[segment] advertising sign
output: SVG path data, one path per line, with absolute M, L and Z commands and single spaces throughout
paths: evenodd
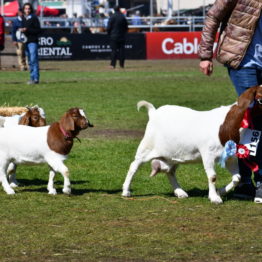
M 198 46 L 200 42 L 201 32 L 155 32 L 151 33 L 146 33 L 146 45 L 147 59 L 164 59 L 185 58 L 198 58 L 197 51 L 198 53 Z M 214 46 L 215 50 L 217 43 L 217 41 Z
M 39 47 L 38 52 L 40 60 L 82 60 L 105 59 L 109 59 L 111 52 L 109 37 L 105 34 L 71 34 L 65 33 L 63 34 L 44 34 L 39 37 Z M 145 34 L 128 34 L 127 36 L 125 48 L 126 54 L 126 59 L 146 59 L 145 40 Z

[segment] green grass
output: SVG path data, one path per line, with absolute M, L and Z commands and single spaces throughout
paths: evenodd
M 126 71 L 107 69 L 108 61 L 55 62 L 41 62 L 41 84 L 34 86 L 27 86 L 28 72 L 4 71 L 0 72 L 0 105 L 7 104 L 11 106 L 37 104 L 44 108 L 49 123 L 58 120 L 67 109 L 74 106 L 83 107 L 95 128 L 80 133 L 81 143 L 76 141 L 72 151 L 66 163 L 70 171 L 72 186 L 72 196 L 62 195 L 62 177 L 58 173 L 56 180 L 57 196 L 47 195 L 48 166 L 19 166 L 17 171 L 20 187 L 16 189 L 17 195 L 7 196 L 0 187 L 0 261 L 6 262 L 15 261 L 90 261 L 113 262 L 218 261 L 258 261 L 262 260 L 261 233 L 261 206 L 249 201 L 241 201 L 233 199 L 231 194 L 225 197 L 222 205 L 211 204 L 207 197 L 207 180 L 202 165 L 198 164 L 181 166 L 178 171 L 178 179 L 181 185 L 191 196 L 187 199 L 178 199 L 173 196 L 171 188 L 165 176 L 161 174 L 149 179 L 150 167 L 147 163 L 139 170 L 132 183 L 133 196 L 127 199 L 121 197 L 121 189 L 126 173 L 133 158 L 148 119 L 146 111 L 137 112 L 136 103 L 140 100 L 147 100 L 158 106 L 165 104 L 175 104 L 191 107 L 198 110 L 207 110 L 222 105 L 233 103 L 236 97 L 225 69 L 221 65 L 216 65 L 214 75 L 208 78 L 199 73 L 197 60 L 172 60 L 168 61 L 127 61 Z M 219 188 L 230 181 L 230 175 L 223 169 L 217 166 Z

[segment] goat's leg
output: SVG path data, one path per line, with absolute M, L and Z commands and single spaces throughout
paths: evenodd
M 9 180 L 9 183 L 12 188 L 18 187 L 19 184 L 17 180 L 16 179 L 16 168 L 17 168 L 16 164 L 15 164 L 12 162 L 11 162 L 8 167 L 7 172 Z
M 226 194 L 230 191 L 234 189 L 239 183 L 241 179 L 241 177 L 239 173 L 239 169 L 237 159 L 235 158 L 229 158 L 226 163 L 226 167 L 232 175 L 232 179 L 230 183 L 224 187 L 219 189 L 218 192 L 221 196 L 222 196 Z
M 135 159 L 131 164 L 123 185 L 123 187 L 122 196 L 129 197 L 131 196 L 130 187 L 130 186 L 132 179 L 140 165 L 144 162 L 141 161 L 141 159 Z
M 188 196 L 188 194 L 182 189 L 177 181 L 176 176 L 176 170 L 178 166 L 179 165 L 175 165 L 169 170 L 171 171 L 167 172 L 167 176 L 171 185 L 172 185 L 174 192 L 175 196 L 177 196 L 179 198 L 187 198 Z
M 64 185 L 62 190 L 64 194 L 71 194 L 71 185 L 69 177 L 69 171 L 68 169 L 64 164 L 63 167 L 61 171 L 61 173 L 64 179 Z
M 51 169 L 49 172 L 49 179 L 47 188 L 48 190 L 48 194 L 55 195 L 57 194 L 57 192 L 55 188 L 54 187 L 54 180 L 55 174 L 56 174 L 54 170 Z
M 60 172 L 64 179 L 63 193 L 67 194 L 71 194 L 71 184 L 69 178 L 69 171 L 68 169 L 62 161 L 58 161 L 57 159 L 51 159 L 50 161 L 50 158 L 48 162 L 49 164 L 49 165 L 54 172 Z M 52 183 L 53 177 L 54 179 L 54 175 L 55 174 L 51 173 L 51 180 L 49 179 L 50 184 L 50 188 L 51 190 Z
M 8 182 L 7 177 L 6 171 L 7 167 L 7 166 L 6 164 L 5 167 L 2 167 L 4 166 L 0 167 L 0 181 L 2 184 L 3 188 L 6 193 L 12 195 L 10 194 L 15 194 L 15 191 L 13 190 Z
M 203 156 L 202 154 L 202 157 L 204 168 L 206 172 L 208 180 L 209 191 L 209 195 L 208 196 L 212 204 L 213 203 L 218 204 L 223 203 L 223 202 L 221 198 L 218 194 L 216 190 L 215 184 L 216 182 L 216 173 L 214 167 L 215 164 L 215 160 L 212 158 L 211 157 L 209 153 L 208 153 Z

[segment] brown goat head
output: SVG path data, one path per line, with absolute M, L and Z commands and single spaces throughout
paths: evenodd
M 236 143 L 239 143 L 240 137 L 239 128 L 240 130 L 242 120 L 243 120 L 245 112 L 252 103 L 255 102 L 255 104 L 251 111 L 253 115 L 256 111 L 256 114 L 260 114 L 262 117 L 262 86 L 254 86 L 247 89 L 244 93 L 240 95 L 238 99 L 237 104 L 232 106 L 230 110 L 227 114 L 225 119 L 223 123 L 220 127 L 219 133 L 219 137 L 222 145 L 224 145 L 228 140 L 232 140 Z
M 87 128 L 88 127 L 92 127 L 92 126 L 87 119 L 85 115 L 83 110 L 78 108 L 70 108 L 62 117 L 59 123 L 61 128 L 62 128 L 67 132 L 71 132 L 72 135 L 75 136 L 82 130 Z
M 37 107 L 28 107 L 28 111 L 22 116 L 19 122 L 19 125 L 25 125 L 35 127 L 45 126 L 46 125 L 46 121 L 45 117 L 41 114 L 40 109 Z

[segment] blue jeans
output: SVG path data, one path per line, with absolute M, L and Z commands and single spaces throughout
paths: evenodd
M 259 85 L 262 84 L 262 69 L 254 68 L 242 68 L 236 69 L 228 68 L 228 73 L 238 95 L 240 95 L 247 89 L 253 86 Z M 262 136 L 261 139 L 259 143 L 256 157 L 254 157 L 255 162 L 258 164 L 259 168 L 258 172 L 255 172 L 255 174 L 254 178 L 255 182 L 262 181 Z M 252 171 L 244 164 L 242 160 L 239 159 L 239 164 L 241 179 L 242 182 L 247 183 L 251 183 L 251 179 Z M 253 124 L 256 125 L 256 123 Z
M 26 56 L 28 57 L 28 61 L 30 69 L 30 80 L 37 81 L 39 81 L 39 68 L 38 51 L 38 43 L 32 42 L 28 43 L 26 43 L 26 48 L 25 53 L 26 51 Z

